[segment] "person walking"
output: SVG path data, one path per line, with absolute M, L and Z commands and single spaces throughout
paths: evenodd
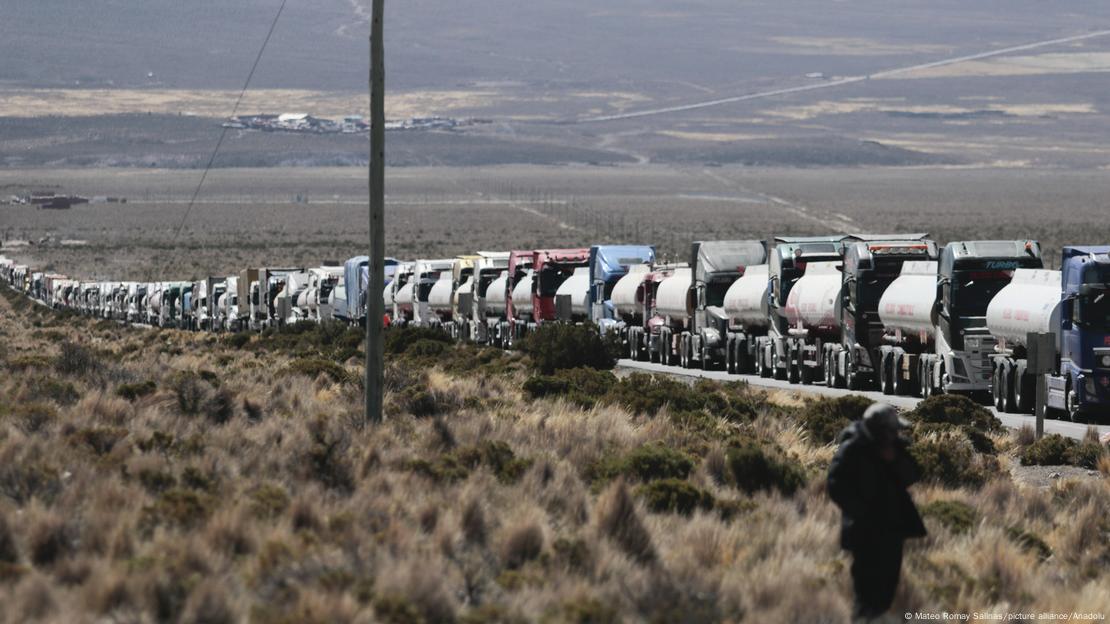
M 926 536 L 925 527 L 907 488 L 921 478 L 920 468 L 907 450 L 907 443 L 899 434 L 908 424 L 891 404 L 875 403 L 866 410 L 861 420 L 852 423 L 839 436 L 839 447 L 830 465 L 827 487 L 831 499 L 842 510 L 841 546 L 852 554 L 851 574 L 855 596 L 853 615 L 858 620 L 866 621 L 881 617 L 891 606 L 899 580 L 904 540 Z

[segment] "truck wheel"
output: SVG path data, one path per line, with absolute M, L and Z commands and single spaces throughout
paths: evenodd
M 889 355 L 884 355 L 881 360 L 879 372 L 879 384 L 881 393 L 885 395 L 892 395 L 894 392 L 892 374 L 892 357 Z
M 835 386 L 835 380 L 834 378 L 835 374 L 832 362 L 833 362 L 833 356 L 832 351 L 826 351 L 823 361 L 825 386 L 830 388 Z
M 931 377 L 928 372 L 928 368 L 926 364 L 926 359 L 922 356 L 919 360 L 918 371 L 920 390 L 920 396 L 923 398 L 928 398 L 931 393 Z
M 760 378 L 769 378 L 771 374 L 770 368 L 767 364 L 767 356 L 765 348 L 758 348 L 756 354 L 756 372 Z
M 709 355 L 708 349 L 703 347 L 701 354 L 701 366 L 702 370 L 707 371 L 714 370 L 714 364 L 712 359 Z
M 736 359 L 738 355 L 738 351 L 736 348 L 737 341 L 730 339 L 726 341 L 725 360 L 725 369 L 727 373 L 732 374 L 737 373 Z
M 801 366 L 799 361 L 799 353 L 794 349 L 792 348 L 788 350 L 787 366 L 788 382 L 791 384 L 797 384 L 800 380 L 800 370 Z
M 1017 412 L 1014 397 L 1014 381 L 1016 371 L 1006 370 L 1001 380 L 1002 404 L 1002 411 L 1006 413 L 1012 413 Z
M 803 364 L 799 364 L 799 374 L 800 382 L 804 385 L 813 385 L 814 369 Z
M 1020 374 L 1015 370 L 1013 387 L 1014 395 L 1014 409 L 1019 413 L 1031 413 L 1031 403 L 1030 399 L 1033 395 L 1032 384 L 1029 383 L 1029 376 Z

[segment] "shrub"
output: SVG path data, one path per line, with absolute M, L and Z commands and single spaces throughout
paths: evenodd
M 604 458 L 589 470 L 592 480 L 604 482 L 620 475 L 624 475 L 645 482 L 660 479 L 685 479 L 695 465 L 693 459 L 681 451 L 661 444 L 648 444 L 636 448 L 620 456 Z
M 20 430 L 29 435 L 43 431 L 47 426 L 56 421 L 58 416 L 57 411 L 54 407 L 46 403 L 34 402 L 16 405 L 12 410 L 10 416 Z
M 619 381 L 611 372 L 587 368 L 560 369 L 551 375 L 542 375 L 534 376 L 525 381 L 522 388 L 526 395 L 532 399 L 554 396 L 562 396 L 567 400 L 586 408 L 592 407 L 596 401 L 607 394 Z
M 715 500 L 712 494 L 693 485 L 687 481 L 679 479 L 669 478 L 660 480 L 652 481 L 637 488 L 636 494 L 644 500 L 646 505 L 651 511 L 659 513 L 676 513 L 688 515 L 698 508 L 708 510 L 713 508 Z
M 89 372 L 96 368 L 98 364 L 96 356 L 93 351 L 82 345 L 68 341 L 60 344 L 60 353 L 55 361 L 55 366 L 58 371 L 65 374 L 81 375 Z
M 440 356 L 451 348 L 450 344 L 442 341 L 423 338 L 411 344 L 405 354 L 415 357 L 424 358 L 435 358 Z
M 983 484 L 988 476 L 986 468 L 976 455 L 974 448 L 964 435 L 957 432 L 949 431 L 933 433 L 922 437 L 909 446 L 909 451 L 922 470 L 923 480 L 941 484 L 951 487 L 969 486 L 977 487 Z
M 504 441 L 486 440 L 475 445 L 458 448 L 440 455 L 431 460 L 415 459 L 408 462 L 408 469 L 423 474 L 437 482 L 451 482 L 463 479 L 473 470 L 485 465 L 502 483 L 515 483 L 532 464 L 531 460 L 516 457 L 510 446 Z
M 354 484 L 353 473 L 348 456 L 350 441 L 349 433 L 343 427 L 331 422 L 325 417 L 320 416 L 310 420 L 308 428 L 310 442 L 309 447 L 303 455 L 293 460 L 299 463 L 303 462 L 308 471 L 308 475 L 329 488 L 346 492 L 353 490 Z
M 286 374 L 302 375 L 314 379 L 322 375 L 339 384 L 356 383 L 357 379 L 353 376 L 341 365 L 333 361 L 320 357 L 307 357 L 292 361 L 285 370 Z
M 570 624 L 619 624 L 622 620 L 616 607 L 591 596 L 579 596 L 566 601 L 544 621 L 563 622 Z
M 694 411 L 704 409 L 707 397 L 697 392 L 688 384 L 665 375 L 654 375 L 639 373 L 634 373 L 622 379 L 613 387 L 605 398 L 606 402 L 619 405 L 637 414 L 654 415 L 667 404 L 674 411 Z
M 19 562 L 19 554 L 14 536 L 7 521 L 6 515 L 0 512 L 0 564 L 14 564 Z
M 251 491 L 251 512 L 262 520 L 280 516 L 290 505 L 289 493 L 282 486 L 271 483 L 263 483 Z
M 178 407 L 183 414 L 192 415 L 200 413 L 204 404 L 211 394 L 211 390 L 202 380 L 198 374 L 190 371 L 180 371 L 171 378 L 170 384 L 177 399 Z
M 71 382 L 49 377 L 38 377 L 28 383 L 28 388 L 33 395 L 42 399 L 52 401 L 60 405 L 72 405 L 80 399 L 81 395 L 75 386 Z
M 445 332 L 432 328 L 410 327 L 391 327 L 384 332 L 384 353 L 392 355 L 403 355 L 412 347 L 418 343 L 423 343 L 421 349 L 426 350 L 431 349 L 426 342 L 435 342 L 442 343 L 445 348 L 451 345 L 452 339 Z
M 151 380 L 147 380 L 142 382 L 128 383 L 122 384 L 116 388 L 115 393 L 116 395 L 128 400 L 133 401 L 141 397 L 146 396 L 152 393 L 156 390 L 157 386 L 155 382 Z
M 530 357 L 535 368 L 544 375 L 551 375 L 557 370 L 584 367 L 602 370 L 612 369 L 617 362 L 598 333 L 597 327 L 591 324 L 577 325 L 558 323 L 547 323 L 542 325 L 533 333 L 521 341 L 520 349 Z
M 129 433 L 128 429 L 107 427 L 94 427 L 77 431 L 70 436 L 70 442 L 76 446 L 88 448 L 97 455 L 105 455 L 111 452 L 119 442 L 125 438 Z
M 926 505 L 921 509 L 922 516 L 935 518 L 953 533 L 966 533 L 977 523 L 977 514 L 972 507 L 960 501 L 950 500 L 937 500 Z
M 861 419 L 865 410 L 874 403 L 870 399 L 857 395 L 848 395 L 835 398 L 819 398 L 808 403 L 803 409 L 800 416 L 803 426 L 815 442 L 822 444 L 827 444 L 835 442 L 842 431 L 853 421 Z
M 150 530 L 159 525 L 175 526 L 186 529 L 195 527 L 204 521 L 211 513 L 214 503 L 210 496 L 194 489 L 175 487 L 163 491 L 152 504 L 143 507 L 140 523 L 145 529 Z
M 1099 460 L 1107 451 L 1101 444 L 1086 439 L 1081 442 L 1056 434 L 1051 434 L 1045 436 L 1022 449 L 1020 457 L 1022 465 L 1071 465 L 1091 469 L 1097 469 Z
M 510 531 L 501 549 L 501 558 L 504 565 L 510 569 L 518 569 L 526 563 L 539 557 L 542 552 L 544 544 L 544 534 L 542 529 L 534 520 L 515 527 Z
M 735 482 L 740 489 L 750 494 L 762 490 L 776 490 L 785 495 L 791 495 L 805 483 L 806 477 L 800 466 L 784 457 L 777 449 L 769 449 L 753 441 L 746 441 L 727 450 L 726 455 L 727 464 Z
M 223 341 L 225 345 L 234 350 L 239 350 L 246 346 L 251 341 L 251 334 L 246 332 L 240 332 L 226 336 Z
M 1002 422 L 989 411 L 969 398 L 961 395 L 943 394 L 932 396 L 918 403 L 914 409 L 907 413 L 907 417 L 912 421 L 920 423 L 944 423 L 959 426 L 967 426 L 986 432 L 996 432 L 1002 429 Z
M 1045 541 L 1035 534 L 1024 530 L 1016 526 L 1006 528 L 1006 533 L 1007 537 L 1024 550 L 1037 556 L 1041 561 L 1045 561 L 1052 556 L 1053 552 Z

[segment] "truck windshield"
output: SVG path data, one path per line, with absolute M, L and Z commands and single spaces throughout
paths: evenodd
M 1081 301 L 1082 309 L 1083 325 L 1095 328 L 1110 329 L 1110 291 L 1105 291 L 1088 296 Z
M 572 267 L 548 266 L 540 271 L 539 280 L 539 294 L 542 296 L 554 296 L 560 285 L 573 274 L 574 268 Z
M 725 284 L 712 284 L 707 286 L 706 291 L 706 306 L 711 307 L 722 307 L 724 303 L 724 299 L 730 284 Z
M 955 271 L 950 284 L 951 292 L 951 303 L 954 311 L 954 315 L 962 317 L 974 317 L 985 316 L 988 305 L 995 295 L 1011 281 L 1012 271 Z

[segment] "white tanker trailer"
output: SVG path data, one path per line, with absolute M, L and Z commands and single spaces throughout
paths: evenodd
M 555 294 L 556 318 L 561 321 L 568 322 L 577 322 L 585 320 L 589 314 L 589 304 L 588 299 L 590 284 L 590 268 L 586 266 L 574 268 L 572 275 L 564 280 L 557 289 Z
M 881 390 L 887 394 L 946 393 L 985 394 L 991 391 L 996 339 L 988 331 L 986 318 L 988 305 L 1011 281 L 1016 269 L 1042 268 L 1040 245 L 1032 240 L 951 242 L 941 251 L 937 263 L 906 262 L 900 277 L 891 284 L 880 300 L 879 311 L 884 330 L 878 373 Z M 935 283 L 928 272 L 936 264 Z
M 498 328 L 505 319 L 506 286 L 508 281 L 508 270 L 501 270 L 485 289 L 485 296 L 475 302 L 477 318 L 474 323 L 482 325 L 476 340 L 483 344 L 495 344 L 498 334 Z
M 627 323 L 632 323 L 638 315 L 642 315 L 642 303 L 638 300 L 637 295 L 645 276 L 652 269 L 648 264 L 630 265 L 628 272 L 617 281 L 613 288 L 610 298 L 613 308 L 614 317 L 623 320 Z
M 655 290 L 654 313 L 661 321 L 657 332 L 652 335 L 654 342 L 651 351 L 657 352 L 660 363 L 667 365 L 673 364 L 679 350 L 678 339 L 688 328 L 688 323 L 695 309 L 695 303 L 691 287 L 693 282 L 693 269 L 687 266 L 678 268 L 659 282 Z
M 733 283 L 725 293 L 723 308 L 728 320 L 728 330 L 726 336 L 726 370 L 730 373 L 748 374 L 754 371 L 756 338 L 766 335 L 769 324 L 767 310 L 767 298 L 769 286 L 769 265 L 761 264 L 747 267 L 743 275 Z
M 429 291 L 427 301 L 427 315 L 422 314 L 421 323 L 426 326 L 439 325 L 452 319 L 454 304 L 453 298 L 454 292 L 454 281 L 452 273 L 448 271 L 443 271 L 432 285 Z
M 988 305 L 986 317 L 987 328 L 997 341 L 993 357 L 992 384 L 992 399 L 998 410 L 1006 412 L 1022 412 L 1031 410 L 1035 399 L 1035 376 L 1027 373 L 1026 344 L 1028 333 L 1057 333 L 1060 326 L 1061 294 L 1061 272 L 1051 270 L 1017 269 L 1009 285 L 1000 290 Z
M 839 335 L 839 312 L 838 308 L 842 283 L 841 262 L 835 261 L 808 262 L 802 276 L 794 284 L 790 290 L 783 310 L 787 325 L 785 343 L 787 357 L 788 379 L 793 383 L 809 384 L 823 375 L 823 363 L 824 343 L 838 341 Z

